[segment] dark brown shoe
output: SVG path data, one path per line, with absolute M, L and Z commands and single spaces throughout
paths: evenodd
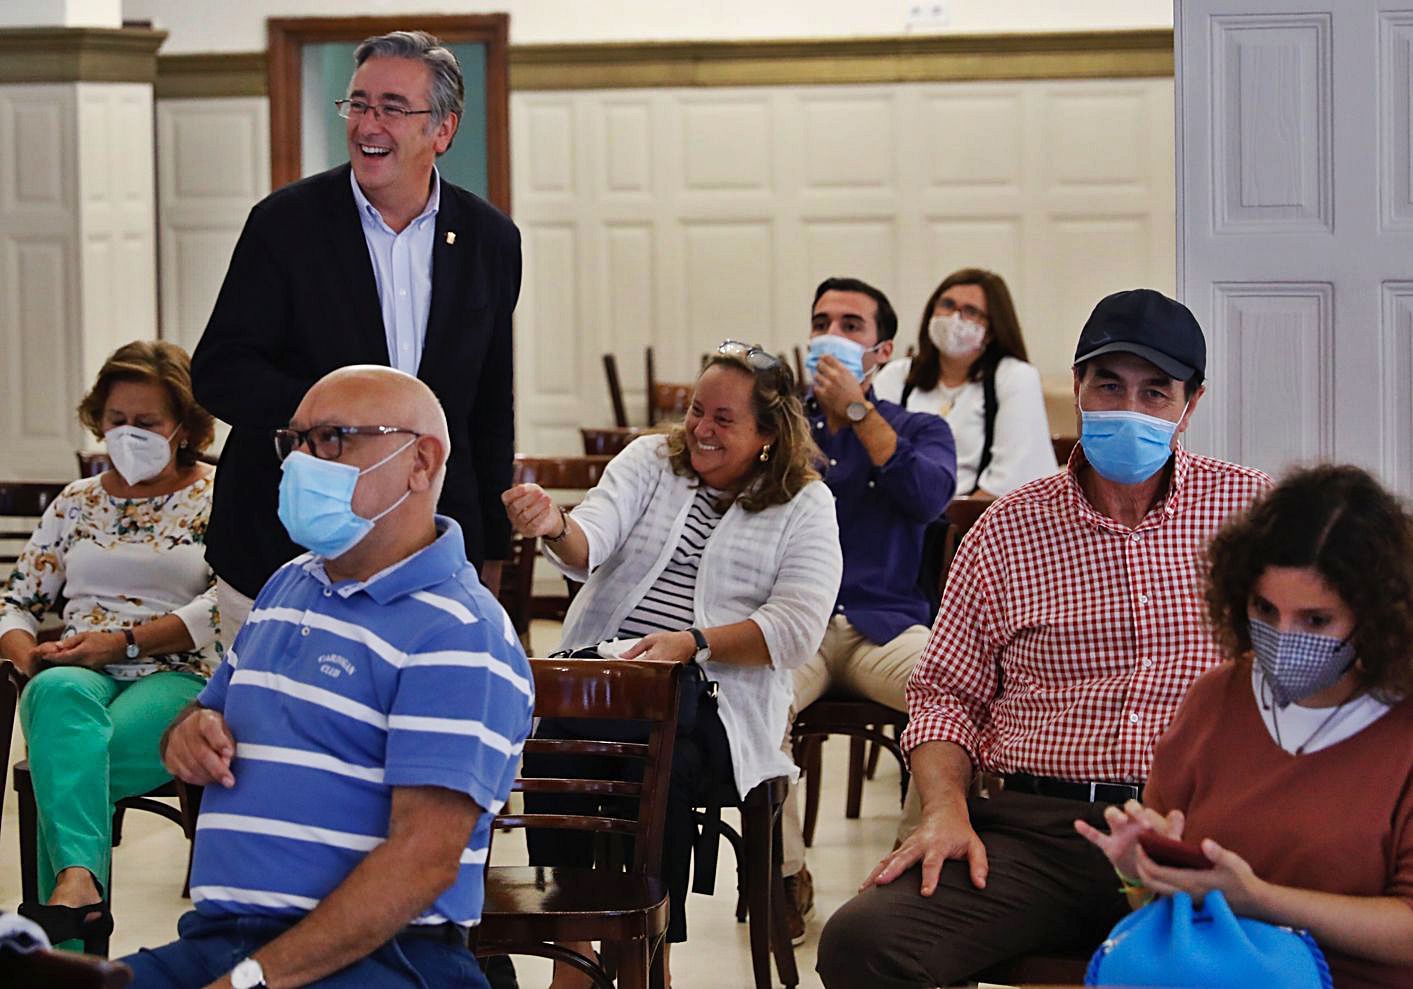
M 784 878 L 786 920 L 790 935 L 792 945 L 798 945 L 806 939 L 806 919 L 813 913 L 814 899 L 814 891 L 812 878 L 807 868 L 803 868 L 795 875 Z

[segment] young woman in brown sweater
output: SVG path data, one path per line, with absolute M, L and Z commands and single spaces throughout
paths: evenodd
M 1143 800 L 1107 810 L 1108 834 L 1076 821 L 1078 831 L 1103 850 L 1133 893 L 1134 903 L 1184 890 L 1197 900 L 1217 888 L 1238 915 L 1309 930 L 1325 951 L 1339 989 L 1413 986 L 1413 515 L 1366 473 L 1355 467 L 1324 466 L 1295 472 L 1217 536 L 1208 550 L 1206 600 L 1214 633 L 1234 660 L 1213 669 L 1194 684 L 1157 748 Z M 1148 829 L 1200 845 L 1213 867 L 1199 869 L 1158 866 L 1137 843 L 1138 833 Z

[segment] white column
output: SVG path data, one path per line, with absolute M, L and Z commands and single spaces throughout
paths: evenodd
M 157 337 L 153 93 L 151 81 L 160 34 L 84 27 L 0 30 L 0 353 L 0 479 L 62 480 L 77 475 L 73 451 L 89 442 L 76 422 L 75 407 L 107 355 L 127 340 Z M 91 15 L 115 4 L 33 1 L 14 6 L 43 7 L 56 16 Z M 144 76 L 144 81 L 106 81 L 113 78 Z

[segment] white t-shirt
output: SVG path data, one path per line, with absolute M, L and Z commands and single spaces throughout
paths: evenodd
M 1310 754 L 1332 746 L 1357 734 L 1391 710 L 1391 705 L 1367 693 L 1351 699 L 1337 709 L 1331 707 L 1309 708 L 1293 703 L 1281 709 L 1275 705 L 1269 688 L 1265 687 L 1260 666 L 1252 662 L 1252 684 L 1261 716 L 1271 738 L 1287 752 L 1293 754 Z
M 1032 365 L 1008 356 L 999 361 L 996 372 L 997 410 L 991 460 L 980 479 L 979 488 L 999 497 L 1034 479 L 1057 471 L 1039 374 Z M 968 495 L 977 485 L 977 472 L 985 439 L 984 387 L 981 381 L 969 381 L 958 390 L 950 410 L 943 413 L 952 391 L 941 386 L 927 391 L 913 390 L 905 407 L 910 411 L 942 414 L 951 428 L 957 448 L 957 494 Z M 912 360 L 906 358 L 890 362 L 874 377 L 873 388 L 878 398 L 896 403 L 900 401 Z

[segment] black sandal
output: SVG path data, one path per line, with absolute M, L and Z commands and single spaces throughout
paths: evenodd
M 21 903 L 18 908 L 18 913 L 37 924 L 44 929 L 52 944 L 78 939 L 83 941 L 85 952 L 91 954 L 103 954 L 102 947 L 114 931 L 114 920 L 106 902 L 101 901 L 84 906 L 75 907 Z M 94 912 L 97 916 L 87 919 Z

